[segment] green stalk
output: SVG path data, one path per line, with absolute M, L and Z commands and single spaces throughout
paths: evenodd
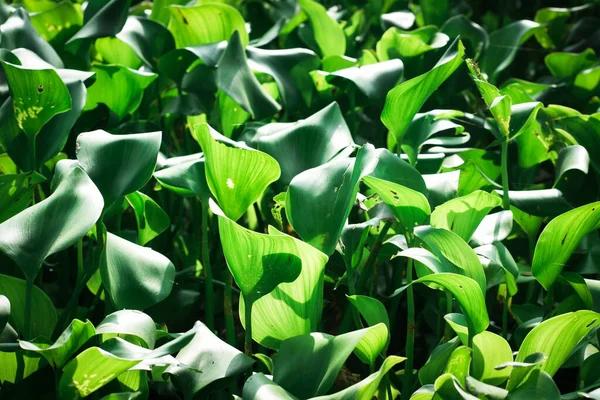
M 389 221 L 384 224 L 374 244 L 371 252 L 365 263 L 363 270 L 361 272 L 359 281 L 356 289 L 358 293 L 360 293 L 368 277 L 371 270 L 375 268 L 376 260 L 382 245 L 384 239 L 393 222 Z
M 226 340 L 228 344 L 235 347 L 235 327 L 234 323 L 232 306 L 233 278 L 230 272 L 227 269 L 226 274 L 227 274 L 225 283 L 224 298 L 224 314 L 226 329 Z
M 453 312 L 453 297 L 451 292 L 447 290 L 445 290 L 446 300 L 446 314 L 448 314 Z M 448 323 L 446 323 L 445 327 L 444 338 L 444 342 L 450 341 L 452 333 L 452 329 Z
M 105 246 L 103 223 L 103 214 L 96 223 L 96 231 L 98 246 L 97 256 L 93 260 L 92 267 L 84 271 L 83 275 L 79 278 L 72 295 L 62 312 L 58 320 L 52 336 L 55 338 L 63 331 L 66 322 L 79 303 L 79 297 L 81 292 L 95 272 L 99 268 L 101 256 Z
M 252 357 L 252 333 L 251 318 L 251 314 L 253 302 L 247 302 L 245 305 L 245 337 L 244 350 L 246 355 Z
M 506 210 L 510 210 L 509 191 L 508 164 L 508 135 L 501 145 L 501 169 L 503 194 L 502 198 L 503 204 L 503 208 Z
M 503 308 L 502 325 L 502 335 L 506 340 L 507 338 L 508 326 L 508 306 L 509 298 L 505 296 Z
M 405 353 L 406 358 L 404 382 L 402 393 L 402 399 L 409 399 L 412 393 L 412 384 L 414 361 L 414 348 L 415 326 L 415 316 L 414 293 L 412 282 L 413 259 L 409 257 L 407 264 L 406 281 L 408 286 L 407 291 L 407 327 Z
M 26 283 L 26 291 L 25 306 L 24 329 L 24 338 L 27 340 L 31 339 L 30 334 L 31 336 L 31 323 L 32 297 L 32 293 L 34 282 L 34 278 L 27 278 Z
M 214 293 L 212 269 L 210 263 L 208 225 L 208 206 L 207 202 L 202 202 L 202 261 L 205 278 L 205 302 L 206 324 L 209 329 L 214 329 L 214 304 L 213 299 Z

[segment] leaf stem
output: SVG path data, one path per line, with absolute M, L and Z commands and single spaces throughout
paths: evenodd
M 507 136 L 501 145 L 501 165 L 502 185 L 502 189 L 503 195 L 502 194 L 503 205 L 504 210 L 510 210 L 509 191 L 508 164 L 508 138 Z
M 447 290 L 444 291 L 446 298 L 446 314 L 449 314 L 453 312 L 453 297 L 451 292 Z M 451 338 L 452 332 L 453 331 L 449 323 L 447 321 L 445 325 L 444 336 L 444 342 L 448 342 Z
M 206 324 L 209 329 L 214 329 L 214 303 L 213 301 L 214 291 L 212 269 L 210 262 L 208 226 L 208 205 L 206 201 L 202 203 L 202 234 L 201 238 L 202 244 L 202 262 L 205 279 L 205 302 Z
M 224 294 L 224 314 L 226 329 L 226 340 L 229 345 L 235 346 L 235 328 L 233 316 L 232 303 L 232 298 L 233 278 L 230 272 L 226 270 L 226 275 Z
M 378 236 L 366 261 L 363 269 L 361 272 L 359 281 L 356 289 L 359 294 L 366 281 L 369 276 L 370 271 L 375 268 L 375 263 L 384 239 L 391 226 L 393 222 L 389 221 L 384 224 Z M 376 279 L 375 276 L 371 278 Z
M 34 283 L 34 278 L 27 278 L 26 281 L 25 316 L 24 317 L 24 330 L 23 334 L 25 339 L 27 340 L 31 339 L 31 322 L 32 300 L 32 294 Z
M 414 288 L 412 284 L 413 280 L 413 259 L 409 258 L 407 262 L 406 272 L 407 296 L 407 327 L 405 353 L 406 359 L 404 381 L 402 393 L 402 400 L 409 399 L 412 393 L 414 358 L 415 322 Z M 414 243 L 412 232 L 406 235 L 408 247 L 412 247 Z
M 246 355 L 252 357 L 252 335 L 251 314 L 252 310 L 253 302 L 247 302 L 245 305 L 245 337 L 244 350 Z

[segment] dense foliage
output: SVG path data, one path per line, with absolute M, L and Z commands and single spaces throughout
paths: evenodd
M 600 12 L 594 2 L 416 0 L 267 0 L 88 0 L 26 0 L 0 5 L 0 397 L 4 399 L 149 399 L 417 399 L 600 399 L 600 189 Z

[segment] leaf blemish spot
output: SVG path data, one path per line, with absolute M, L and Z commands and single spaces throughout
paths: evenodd
M 227 178 L 226 184 L 228 188 L 233 190 L 235 188 L 235 184 L 231 178 Z

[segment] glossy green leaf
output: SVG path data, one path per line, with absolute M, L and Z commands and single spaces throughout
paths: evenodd
M 113 379 L 130 368 L 139 363 L 139 360 L 130 360 L 117 357 L 108 352 L 97 347 L 92 347 L 82 352 L 69 362 L 63 369 L 63 374 L 59 381 L 58 392 L 61 398 L 68 399 L 76 399 L 87 396 L 99 389 Z M 94 365 L 93 374 L 90 374 L 90 366 Z
M 192 397 L 213 382 L 227 378 L 233 377 L 246 371 L 254 361 L 249 357 L 221 340 L 216 336 L 204 325 L 200 324 L 193 338 L 176 356 L 178 363 L 168 367 L 165 373 L 170 375 L 175 386 L 185 393 L 186 398 Z
M 582 206 L 567 212 L 555 218 L 545 227 L 536 244 L 532 265 L 532 273 L 541 284 L 547 289 L 551 287 L 563 268 L 564 263 L 567 261 L 583 237 L 592 231 L 600 228 L 600 203 L 596 202 Z
M 131 4 L 131 0 L 110 0 L 106 1 L 98 1 L 94 2 L 84 10 L 84 25 L 80 30 L 65 43 L 65 49 L 75 54 L 79 54 L 83 55 L 93 40 L 98 38 L 114 36 L 120 32 L 124 25 L 127 19 L 128 10 Z
M 418 372 L 419 380 L 423 385 L 433 384 L 437 378 L 443 374 L 448 359 L 452 353 L 460 344 L 457 336 L 447 342 L 441 344 L 434 348 L 424 366 Z
M 336 336 L 320 333 L 315 333 L 293 337 L 282 342 L 278 357 L 275 361 L 273 374 L 275 383 L 279 385 L 292 394 L 300 398 L 308 398 L 325 394 L 331 387 L 343 364 L 359 343 L 370 331 L 384 324 L 351 332 Z
M 49 297 L 38 287 L 34 285 L 31 298 L 32 306 L 31 333 L 32 338 L 43 336 L 47 338 L 51 337 L 52 333 L 57 322 L 57 313 Z M 26 281 L 6 275 L 0 275 L 0 291 L 10 302 L 11 307 L 10 322 L 18 332 L 23 333 L 25 322 L 25 313 Z
M 41 36 L 36 31 L 26 10 L 18 7 L 3 24 L 2 30 L 1 47 L 10 50 L 21 48 L 26 48 L 31 50 L 41 57 L 45 61 L 58 68 L 63 68 L 63 62 L 57 53 L 49 43 L 45 42 Z
M 0 331 L 1 333 L 4 329 L 7 323 L 11 313 L 11 305 L 10 301 L 6 296 L 2 295 L 0 295 Z
M 199 155 L 194 155 L 193 160 L 181 160 L 181 162 L 169 159 L 173 164 L 155 172 L 154 176 L 162 186 L 182 196 L 188 197 L 193 196 L 199 197 L 206 202 L 211 195 L 210 190 L 206 181 L 205 168 L 205 160 Z
M 482 191 L 476 191 L 471 194 L 453 199 L 435 208 L 431 215 L 431 226 L 437 228 L 443 228 L 451 231 L 455 233 L 465 241 L 469 241 L 475 231 L 486 215 L 494 208 L 500 205 L 502 201 L 498 197 Z
M 484 271 L 475 253 L 466 242 L 454 233 L 445 229 L 438 229 L 427 226 L 423 226 L 415 229 L 415 235 L 425 243 L 429 248 L 438 258 L 449 272 L 452 272 L 466 276 L 473 279 L 479 286 L 484 295 L 486 291 L 486 280 Z
M 94 182 L 102 194 L 106 206 L 110 205 L 119 198 L 142 188 L 151 177 L 155 167 L 162 136 L 160 132 L 120 135 L 114 135 L 101 130 L 81 133 L 77 139 L 77 159 L 83 168 Z
M 254 232 L 242 227 L 224 215 L 214 202 L 210 202 L 213 213 L 219 216 L 219 231 L 227 264 L 247 303 L 251 304 L 263 296 L 269 294 L 281 283 L 296 281 L 302 269 L 302 261 L 298 256 L 297 244 L 291 237 L 280 235 L 267 235 Z
M 149 248 L 140 246 L 109 233 L 106 240 L 106 247 L 101 256 L 100 269 L 103 284 L 114 306 L 119 309 L 126 308 L 142 310 L 154 305 L 165 299 L 170 293 L 174 283 L 175 269 L 170 260 L 161 254 Z
M 229 96 L 254 118 L 259 119 L 273 115 L 281 109 L 281 106 L 275 101 L 271 95 L 264 90 L 248 65 L 247 57 L 244 51 L 242 40 L 238 31 L 235 31 L 231 36 L 218 65 L 216 77 L 216 83 L 218 87 Z
M 293 123 L 271 123 L 258 128 L 249 143 L 259 150 L 268 153 L 276 159 L 281 168 L 281 176 L 280 181 L 285 184 L 289 183 L 295 176 L 304 171 L 324 164 L 332 159 L 337 155 L 354 144 L 351 133 L 344 119 L 338 104 L 334 102 L 307 118 Z
M 369 176 L 365 176 L 362 180 L 366 185 L 375 191 L 390 208 L 392 212 L 399 222 L 403 231 L 407 233 L 411 233 L 415 227 L 421 224 L 430 213 L 429 203 L 423 194 L 412 189 L 387 181 Z
M 34 174 L 10 174 L 8 175 L 0 175 L 0 223 L 23 211 L 28 206 L 31 201 L 32 196 L 36 183 L 44 179 L 40 175 Z
M 489 324 L 489 319 L 485 305 L 485 301 L 481 290 L 477 290 L 478 286 L 474 280 L 468 277 L 452 273 L 440 273 L 425 276 L 413 282 L 418 283 L 436 283 L 452 293 L 463 310 L 469 326 L 469 334 L 473 336 L 486 330 Z M 394 292 L 394 296 L 404 291 L 406 287 L 402 287 Z
M 465 15 L 459 14 L 447 19 L 440 28 L 440 32 L 444 33 L 451 38 L 461 37 L 462 41 L 467 41 L 471 46 L 474 52 L 474 58 L 477 59 L 480 54 L 487 49 L 489 42 L 489 38 L 488 34 L 480 25 L 468 19 Z
M 8 82 L 13 103 L 13 107 L 18 127 L 26 133 L 31 143 L 42 128 L 53 116 L 69 111 L 72 106 L 71 97 L 67 88 L 54 69 L 26 69 L 3 61 L 3 68 Z
M 345 389 L 334 394 L 316 397 L 314 400 L 369 400 L 374 397 L 384 377 L 392 368 L 405 360 L 405 357 L 393 356 L 388 356 L 383 362 L 380 369 L 359 382 Z
M 258 299 L 252 307 L 252 332 L 254 340 L 266 347 L 278 348 L 281 341 L 297 335 L 307 334 L 316 330 L 321 318 L 323 303 L 324 268 L 328 258 L 322 253 L 308 244 L 296 239 L 283 234 L 270 227 L 269 236 L 281 237 L 294 246 L 289 248 L 289 252 L 300 259 L 302 265 L 300 275 L 292 282 L 285 282 L 278 285 L 274 290 Z M 240 319 L 245 325 L 245 301 L 240 299 Z
M 75 318 L 52 345 L 35 342 L 20 341 L 19 343 L 22 349 L 32 351 L 42 355 L 54 369 L 61 369 L 71 356 L 77 352 L 96 332 L 93 324 L 89 321 L 83 322 Z
M 398 142 L 402 142 L 403 137 L 413 118 L 429 97 L 461 64 L 464 53 L 464 47 L 461 42 L 456 40 L 448 49 L 432 70 L 399 85 L 393 89 L 388 93 L 383 111 L 381 115 L 381 119 L 384 124 L 395 137 Z
M 517 51 L 522 44 L 530 38 L 541 25 L 535 22 L 528 20 L 520 20 L 508 25 L 491 33 L 489 37 L 489 48 L 482 60 L 482 71 L 486 73 L 493 81 L 496 76 L 510 65 L 515 57 Z
M 514 400 L 526 400 L 534 398 L 541 398 L 551 400 L 558 400 L 562 398 L 560 392 L 552 378 L 546 371 L 537 369 L 531 372 L 523 384 L 509 393 L 507 399 Z
M 240 36 L 241 44 L 244 48 L 248 43 L 248 34 L 245 27 L 245 22 L 240 12 L 233 7 L 222 3 L 214 2 L 207 4 L 202 4 L 191 6 L 185 6 L 173 5 L 169 7 L 170 12 L 169 29 L 172 33 L 178 48 L 220 42 L 228 39 L 237 31 Z
M 473 246 L 480 246 L 502 241 L 508 237 L 511 232 L 513 225 L 513 212 L 509 210 L 505 210 L 485 216 L 479 224 L 477 228 L 470 238 L 469 243 Z
M 473 341 L 473 358 L 471 374 L 474 378 L 482 382 L 498 386 L 508 379 L 511 369 L 507 368 L 496 370 L 495 367 L 513 360 L 511 347 L 507 341 L 502 337 L 491 332 L 486 331 L 474 336 Z
M 592 49 L 587 49 L 583 52 L 578 54 L 574 53 L 570 53 L 554 52 L 546 56 L 544 60 L 548 69 L 556 79 L 565 79 L 572 78 L 577 74 L 583 70 L 590 67 L 596 63 L 596 55 Z
M 126 196 L 127 201 L 134 211 L 138 229 L 138 234 L 139 244 L 143 246 L 164 231 L 170 226 L 170 221 L 169 217 L 163 209 L 151 198 L 145 194 L 140 192 L 133 192 Z
M 485 257 L 490 260 L 491 264 L 487 266 L 487 272 L 489 273 L 491 269 L 491 266 L 501 268 L 503 273 L 503 277 L 499 283 L 506 283 L 509 294 L 512 298 L 517 292 L 518 288 L 516 283 L 520 275 L 519 269 L 514 259 L 506 247 L 500 242 L 496 242 L 494 243 L 481 246 L 474 249 L 477 254 Z M 488 287 L 497 284 L 493 279 L 488 279 Z
M 303 109 L 310 104 L 312 97 L 312 91 L 313 83 L 309 73 L 314 70 L 318 69 L 320 63 L 317 55 L 308 49 L 301 48 L 274 50 L 261 49 L 257 47 L 247 46 L 246 53 L 249 61 L 249 65 L 252 69 L 271 75 L 276 82 L 283 101 L 285 108 L 290 110 Z
M 312 0 L 299 0 L 298 4 L 309 20 L 314 34 L 314 39 L 320 51 L 322 58 L 335 55 L 344 55 L 346 51 L 346 38 L 342 27 L 334 20 L 329 16 L 325 8 L 317 2 Z
M 273 382 L 274 381 L 261 373 L 256 373 L 249 378 L 244 384 L 243 389 L 243 398 L 250 400 L 297 400 L 297 397 L 292 395 L 280 386 Z
M 90 178 L 81 168 L 76 167 L 71 169 L 61 177 L 53 194 L 44 200 L 0 224 L 0 250 L 14 260 L 21 269 L 27 279 L 32 281 L 37 275 L 44 259 L 50 255 L 63 250 L 72 245 L 85 235 L 96 222 L 100 215 L 103 205 L 102 196 Z
M 150 85 L 158 76 L 152 73 L 139 71 L 116 65 L 109 65 L 95 64 L 92 70 L 96 73 L 96 82 L 87 90 L 87 101 L 83 111 L 92 110 L 97 107 L 100 103 L 104 104 L 121 119 L 132 113 L 139 107 L 142 100 L 144 89 Z
M 121 31 L 115 37 L 130 46 L 133 51 L 145 65 L 151 67 L 156 66 L 159 58 L 164 54 L 175 48 L 175 43 L 172 35 L 164 26 L 150 19 L 134 16 L 129 16 Z
M 31 15 L 31 22 L 37 31 L 46 41 L 56 43 L 57 45 L 65 43 L 83 24 L 83 13 L 79 4 L 64 1 L 58 3 L 51 8 L 37 12 Z
M 397 84 L 402 77 L 404 66 L 402 62 L 397 59 L 372 64 L 356 67 L 352 67 L 335 71 L 326 76 L 327 82 L 345 89 L 346 84 L 351 84 L 374 105 L 383 105 L 385 98 L 385 94 Z
M 247 148 L 239 148 L 229 147 L 214 140 L 207 124 L 202 124 L 195 127 L 196 135 L 206 158 L 205 169 L 208 186 L 218 202 L 220 207 L 228 217 L 235 221 L 239 219 L 246 211 L 262 194 L 269 184 L 277 180 L 280 175 L 280 169 L 276 160 L 268 154 Z
M 104 318 L 100 324 L 96 328 L 96 334 L 104 335 L 104 341 L 113 336 L 129 335 L 140 339 L 143 346 L 150 349 L 154 349 L 157 333 L 154 321 L 147 315 L 139 311 L 133 310 L 121 310 L 110 314 Z
M 397 58 L 404 60 L 407 58 L 419 56 L 427 52 L 444 47 L 448 43 L 449 39 L 447 35 L 438 32 L 437 27 L 429 25 L 421 27 L 411 31 L 406 31 L 393 27 L 385 31 L 381 38 L 377 43 L 376 48 L 377 56 L 380 61 L 385 61 Z
M 464 386 L 466 378 L 469 374 L 470 365 L 472 360 L 472 350 L 467 346 L 460 346 L 453 351 L 448 359 L 444 372 L 444 374 L 450 374 L 459 382 L 461 386 Z
M 526 361 L 528 356 L 535 353 L 544 353 L 547 358 L 540 368 L 551 376 L 553 376 L 567 359 L 577 344 L 590 332 L 600 324 L 599 318 L 597 313 L 585 310 L 560 315 L 544 321 L 530 331 L 523 342 L 514 361 L 521 362 Z M 520 385 L 524 376 L 513 369 L 507 387 L 509 390 Z

